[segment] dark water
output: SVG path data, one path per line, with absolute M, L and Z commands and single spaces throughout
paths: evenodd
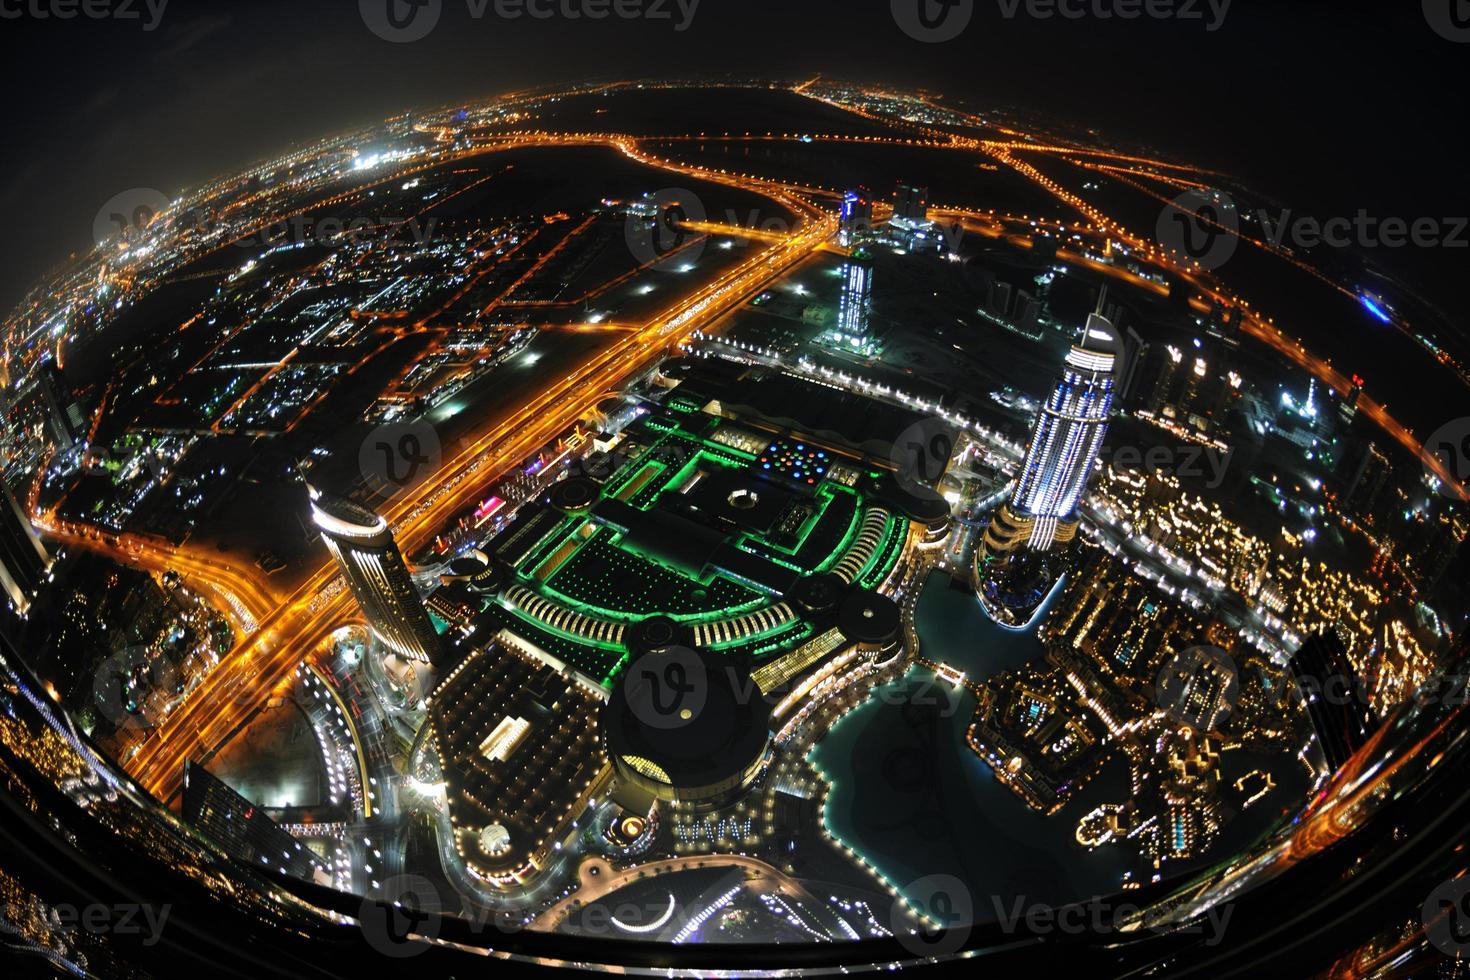
M 844 718 L 813 751 L 811 759 L 833 784 L 824 814 L 829 832 L 853 849 L 912 900 L 925 901 L 929 875 L 953 875 L 967 888 L 968 909 L 956 898 L 956 912 L 978 922 L 995 920 L 1018 899 L 1054 905 L 1116 892 L 1129 862 L 1127 853 L 1114 847 L 1087 852 L 1073 838 L 1078 817 L 1102 802 L 1124 800 L 1128 795 L 1127 767 L 1116 757 L 1060 811 L 1047 818 L 1034 812 L 998 781 L 964 741 L 976 703 L 968 691 L 954 692 L 929 671 L 916 667 L 899 681 L 877 690 L 873 699 Z M 1035 634 L 1007 632 L 986 618 L 973 597 L 950 589 L 945 575 L 931 576 L 919 603 L 918 620 L 925 657 L 949 662 L 978 680 L 1021 665 L 1041 654 Z
M 1130 796 L 1127 766 L 1118 754 L 1056 814 L 1042 817 L 1023 804 L 968 747 L 964 738 L 976 704 L 969 691 L 954 691 L 927 669 L 915 667 L 901 680 L 879 689 L 870 701 L 844 718 L 815 748 L 810 758 L 833 784 L 824 813 L 828 831 L 859 854 L 911 900 L 922 903 L 934 892 L 936 874 L 957 877 L 967 891 L 954 898 L 956 913 L 978 922 L 998 920 L 1018 899 L 1053 906 L 1116 893 L 1132 860 L 1130 848 L 1105 847 L 1090 852 L 1075 842 L 1079 817 L 1103 802 L 1122 802 Z M 935 572 L 921 595 L 917 615 L 924 656 L 963 669 L 971 679 L 983 680 L 1039 657 L 1043 651 L 1034 631 L 1019 633 L 1004 630 L 985 617 L 973 596 L 948 588 L 948 576 Z M 1222 756 L 1221 775 L 1229 783 L 1255 768 L 1269 772 L 1278 786 L 1269 796 L 1228 822 L 1215 846 L 1198 859 L 1170 863 L 1170 874 L 1186 873 L 1250 845 L 1301 808 L 1309 788 L 1306 773 L 1289 753 L 1271 754 L 1232 750 Z

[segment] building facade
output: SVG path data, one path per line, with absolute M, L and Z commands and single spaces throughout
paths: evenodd
M 385 519 L 368 509 L 339 496 L 312 489 L 311 507 L 313 519 L 366 617 L 371 631 L 394 652 L 413 661 L 430 662 L 438 651 L 439 639 Z

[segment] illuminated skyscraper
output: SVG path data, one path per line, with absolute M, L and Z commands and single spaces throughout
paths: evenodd
M 312 516 L 331 554 L 336 559 L 374 634 L 393 651 L 412 660 L 429 663 L 439 648 L 439 639 L 387 523 L 381 516 L 345 498 L 311 489 Z
M 1362 679 L 1353 666 L 1341 633 L 1334 627 L 1309 635 L 1292 657 L 1289 664 L 1330 771 L 1337 772 L 1371 737 L 1380 724 L 1369 706 L 1369 701 Z
M 840 208 L 838 242 L 844 247 L 850 247 L 856 244 L 871 232 L 873 223 L 873 202 L 865 189 L 860 188 L 846 192 Z
M 843 268 L 844 279 L 834 337 L 838 344 L 851 349 L 867 351 L 871 348 L 870 320 L 872 305 L 873 269 L 871 257 L 860 248 Z
M 1036 420 L 1026 455 L 1011 498 L 985 536 L 986 544 L 996 550 L 1009 550 L 1024 543 L 1035 549 L 1049 548 L 1054 541 L 1070 539 L 1075 532 L 1077 507 L 1108 428 L 1121 342 L 1114 328 L 1098 314 L 1091 315 L 1081 340 L 1067 353 L 1064 371 Z
M 28 610 L 34 593 L 49 572 L 51 560 L 20 504 L 7 487 L 0 485 L 0 604 L 14 617 L 24 616 Z
M 1112 324 L 1099 314 L 1091 314 L 1079 341 L 1068 351 L 1061 376 L 1036 419 L 1026 454 L 1011 497 L 994 515 L 975 554 L 982 601 L 992 616 L 1005 625 L 1018 625 L 1026 621 L 1058 579 L 1063 561 L 1048 559 L 1048 553 L 1069 542 L 1077 535 L 1079 503 L 1107 432 L 1123 351 L 1122 341 Z
M 39 365 L 36 375 L 37 382 L 47 409 L 47 420 L 53 439 L 62 450 L 70 449 L 86 436 L 86 425 L 80 409 L 55 361 L 49 358 Z

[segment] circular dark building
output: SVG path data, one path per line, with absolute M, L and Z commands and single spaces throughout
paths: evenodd
M 651 616 L 629 626 L 624 633 L 624 644 L 635 662 L 645 655 L 666 652 L 673 648 L 688 644 L 691 639 L 690 631 L 668 616 Z
M 808 615 L 826 613 L 835 608 L 841 600 L 848 587 L 837 575 L 829 572 L 805 576 L 798 580 L 785 596 L 786 600 Z
M 770 743 L 770 708 L 746 668 L 732 660 L 682 646 L 669 646 L 662 651 L 637 655 L 616 685 L 602 715 L 607 750 L 618 778 L 662 800 L 719 806 L 739 795 L 754 779 L 768 758 Z
M 440 577 L 441 585 L 458 585 L 478 594 L 497 594 L 504 582 L 504 577 L 500 569 L 495 566 L 484 552 L 476 549 L 452 560 Z
M 837 613 L 837 626 L 845 638 L 858 645 L 883 650 L 891 648 L 900 642 L 902 630 L 901 610 L 897 603 L 891 598 L 869 590 L 855 590 L 844 600 Z
M 578 513 L 587 511 L 599 497 L 600 489 L 594 481 L 586 477 L 574 476 L 558 482 L 550 489 L 548 497 L 551 506 L 562 513 Z

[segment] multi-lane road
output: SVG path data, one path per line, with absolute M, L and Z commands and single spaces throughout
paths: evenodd
M 477 502 L 497 477 L 544 446 L 592 409 L 605 393 L 656 362 L 696 330 L 708 330 L 731 311 L 820 248 L 835 230 L 835 219 L 808 205 L 801 207 L 802 223 L 796 231 L 679 301 L 635 331 L 610 335 L 612 340 L 566 375 L 502 414 L 441 467 L 393 502 L 385 514 L 403 551 L 409 554 L 424 546 L 450 517 Z M 126 763 L 131 775 L 156 796 L 167 801 L 179 791 L 185 761 L 206 755 L 234 733 L 278 686 L 289 683 L 292 670 L 352 612 L 352 600 L 332 565 L 323 564 L 300 588 L 257 618 L 258 625 Z
M 384 183 L 469 157 L 534 146 L 608 146 L 645 165 L 693 179 L 758 192 L 798 217 L 792 233 L 746 231 L 764 250 L 645 322 L 600 332 L 609 340 L 565 374 L 489 420 L 481 432 L 432 474 L 394 500 L 384 513 L 407 554 L 424 547 L 451 516 L 475 503 L 502 473 L 556 438 L 604 396 L 698 330 L 709 330 L 724 316 L 824 246 L 835 230 L 835 217 L 810 203 L 813 196 L 827 196 L 831 189 L 809 188 L 699 167 L 657 155 L 646 147 L 659 141 L 613 133 L 499 132 L 463 140 L 458 148 L 374 181 Z M 176 569 L 229 612 L 244 637 L 207 680 L 159 726 L 126 765 L 144 787 L 167 800 L 179 790 L 184 761 L 201 757 L 224 742 L 278 686 L 289 682 L 291 671 L 352 613 L 351 597 L 333 566 L 324 562 L 287 596 L 277 595 L 255 570 L 128 535 L 103 542 L 80 528 L 47 528 L 79 545 L 97 548 L 152 570 Z M 1174 262 L 1154 244 L 1128 231 L 1018 157 L 1025 152 L 1054 152 L 1179 169 L 1187 168 L 1076 147 L 974 139 L 916 126 L 923 139 L 757 134 L 760 138 L 894 143 L 915 146 L 945 146 L 986 156 L 1013 169 L 1079 211 L 1089 225 L 1072 225 L 1096 242 L 1125 241 L 1151 261 L 1186 276 L 1208 296 L 1218 295 L 1204 279 Z M 1341 391 L 1347 380 L 1268 322 L 1255 315 L 1246 317 L 1244 330 Z M 993 237 L 1024 238 L 1027 224 L 992 214 L 936 210 L 934 216 Z M 1359 407 L 1438 473 L 1443 466 L 1380 406 L 1364 398 Z M 1067 251 L 1066 258 L 1105 273 L 1157 288 L 1126 271 Z M 710 223 L 703 231 L 733 234 L 734 230 Z M 338 195 L 360 193 L 369 184 Z

